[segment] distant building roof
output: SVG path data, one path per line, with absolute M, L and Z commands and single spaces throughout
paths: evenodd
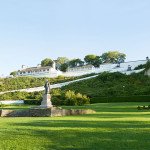
M 24 72 L 33 71 L 37 71 L 44 70 L 52 68 L 51 66 L 48 66 L 44 67 L 32 67 L 20 70 L 17 72 Z

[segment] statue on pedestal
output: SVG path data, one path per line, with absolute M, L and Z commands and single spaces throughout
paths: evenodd
M 42 108 L 49 108 L 53 107 L 51 100 L 50 89 L 50 84 L 48 80 L 47 80 L 44 86 L 45 90 L 45 93 L 43 95 L 43 99 L 40 106 Z
M 50 84 L 48 80 L 47 80 L 44 86 L 45 90 L 45 94 L 50 94 Z

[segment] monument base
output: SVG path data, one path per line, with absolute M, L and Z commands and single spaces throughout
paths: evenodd
M 49 94 L 44 94 L 43 97 L 43 99 L 40 106 L 38 107 L 43 108 L 52 108 L 53 106 L 51 100 L 51 95 Z

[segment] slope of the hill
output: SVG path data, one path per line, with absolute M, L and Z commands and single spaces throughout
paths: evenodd
M 79 93 L 85 94 L 91 98 L 96 97 L 109 97 L 128 96 L 135 96 L 150 95 L 150 78 L 141 73 L 128 75 L 122 74 L 118 72 L 114 73 L 109 73 L 105 72 L 96 77 L 88 80 L 78 82 L 70 84 L 62 88 L 62 90 L 72 90 L 76 92 L 81 92 Z
M 77 77 L 69 77 L 59 76 L 56 78 L 44 78 L 28 77 L 23 77 L 7 78 L 3 78 L 5 79 L 0 78 L 0 92 L 16 90 L 24 89 L 29 88 L 33 88 L 40 87 L 44 85 L 46 80 L 49 80 L 50 84 L 64 83 L 65 82 L 69 81 L 73 81 L 77 79 L 81 79 L 87 77 L 89 77 L 95 75 L 94 73 L 92 74 L 84 75 Z

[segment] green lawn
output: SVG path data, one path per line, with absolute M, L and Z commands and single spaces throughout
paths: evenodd
M 100 103 L 102 104 L 95 104 L 82 107 L 72 107 L 75 108 L 88 108 L 93 109 L 97 111 L 97 113 L 88 115 L 59 117 L 47 118 L 36 117 L 38 118 L 0 118 L 0 150 L 49 150 L 53 149 L 64 150 L 82 150 L 86 149 L 93 150 L 146 150 L 150 149 L 150 110 L 138 110 L 135 108 L 139 105 L 149 105 L 149 103 L 111 103 L 107 104 Z M 68 106 L 64 108 L 69 108 Z

